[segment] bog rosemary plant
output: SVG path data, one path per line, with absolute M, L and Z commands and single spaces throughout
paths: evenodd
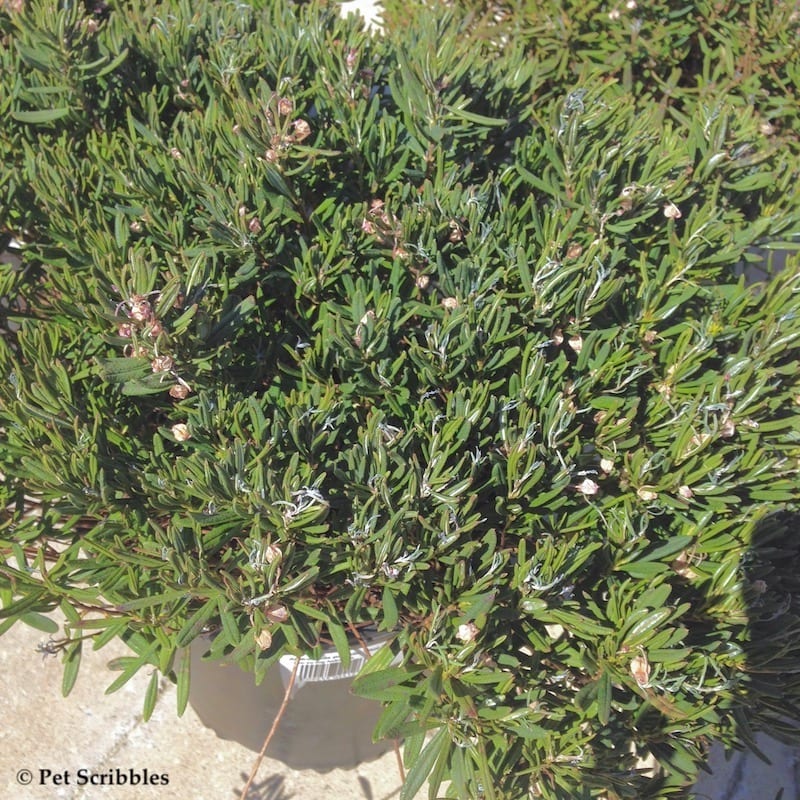
M 83 650 L 121 638 L 130 648 L 111 690 L 146 666 L 175 680 L 182 712 L 190 681 L 187 645 L 201 633 L 214 634 L 209 658 L 233 658 L 258 681 L 282 654 L 317 653 L 330 642 L 347 658 L 350 634 L 365 626 L 395 634 L 356 677 L 354 690 L 385 705 L 375 736 L 403 738 L 408 799 L 427 782 L 431 798 L 658 798 L 685 794 L 713 740 L 740 747 L 760 728 L 796 741 L 799 717 L 797 536 L 800 319 L 796 7 L 785 2 L 729 3 L 536 3 L 512 8 L 486 28 L 457 9 L 427 11 L 375 36 L 325 6 L 176 0 L 98 4 L 33 0 L 0 6 L 0 236 L 16 258 L 0 266 L 0 567 L 1 631 L 20 621 L 48 630 L 64 662 L 64 692 L 73 686 Z M 780 270 L 765 256 L 777 248 L 786 256 Z

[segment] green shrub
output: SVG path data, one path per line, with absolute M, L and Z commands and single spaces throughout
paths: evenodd
M 43 612 L 60 609 L 67 623 L 48 647 L 63 654 L 65 693 L 75 680 L 83 647 L 122 638 L 133 650 L 113 688 L 149 664 L 178 682 L 181 711 L 189 688 L 187 645 L 202 632 L 215 633 L 211 658 L 232 657 L 258 679 L 283 653 L 317 653 L 329 641 L 345 654 L 349 636 L 365 626 L 397 633 L 355 681 L 355 690 L 386 705 L 375 735 L 404 738 L 409 769 L 404 798 L 431 777 L 431 796 L 498 798 L 666 797 L 686 791 L 713 740 L 739 747 L 761 728 L 796 739 L 798 700 L 797 546 L 800 290 L 796 256 L 762 282 L 748 283 L 741 266 L 769 248 L 796 249 L 798 232 L 797 51 L 787 2 L 738 22 L 738 4 L 652 4 L 666 13 L 642 12 L 640 57 L 630 60 L 598 3 L 557 4 L 511 16 L 520 35 L 500 41 L 455 11 L 430 11 L 377 38 L 323 6 L 168 1 L 92 7 L 42 0 L 0 14 L 0 232 L 22 262 L 0 265 L 0 473 L 1 632 L 18 620 L 55 632 Z M 650 756 L 664 769 L 654 775 L 636 770 L 637 758 Z

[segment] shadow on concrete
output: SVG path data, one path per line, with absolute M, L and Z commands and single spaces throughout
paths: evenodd
M 284 784 L 284 777 L 280 775 L 272 775 L 260 781 L 254 781 L 247 793 L 246 800 L 289 800 L 293 795 L 287 793 Z M 241 787 L 233 789 L 233 795 L 237 800 L 241 797 L 241 793 L 249 777 L 247 773 L 243 772 L 241 774 L 242 783 Z
M 752 747 L 755 731 L 762 729 L 775 738 L 788 744 L 800 745 L 800 512 L 782 511 L 770 515 L 756 525 L 750 547 L 742 559 L 742 592 L 747 605 L 748 633 L 746 645 L 749 708 L 738 716 L 737 723 L 741 738 Z

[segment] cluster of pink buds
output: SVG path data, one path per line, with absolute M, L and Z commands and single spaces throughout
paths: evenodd
M 260 218 L 256 216 L 252 216 L 247 220 L 246 225 L 247 229 L 251 234 L 256 235 L 260 233 L 263 229 L 263 228 Z M 241 205 L 238 210 L 239 217 L 243 220 L 246 220 L 248 216 L 247 206 Z
M 302 119 L 291 119 L 295 109 L 294 102 L 290 98 L 273 96 L 273 102 L 274 108 L 266 108 L 265 115 L 269 127 L 273 130 L 270 139 L 270 147 L 265 151 L 264 159 L 273 164 L 288 153 L 292 145 L 303 141 L 311 135 L 312 131 L 308 122 Z
M 362 231 L 370 235 L 374 235 L 379 243 L 384 246 L 391 246 L 395 257 L 404 257 L 408 254 L 401 244 L 403 230 L 400 222 L 395 215 L 385 209 L 384 201 L 377 199 L 372 199 L 369 210 L 361 225 Z
M 169 390 L 170 396 L 176 399 L 184 399 L 191 391 L 189 385 L 176 373 L 174 357 L 159 352 L 159 343 L 163 346 L 165 338 L 163 324 L 156 315 L 153 304 L 149 298 L 159 292 L 152 292 L 146 295 L 134 294 L 118 304 L 115 312 L 117 316 L 124 314 L 125 319 L 117 325 L 117 334 L 121 337 L 132 341 L 124 347 L 124 355 L 133 358 L 149 358 L 152 372 L 161 375 L 162 379 L 174 381 Z

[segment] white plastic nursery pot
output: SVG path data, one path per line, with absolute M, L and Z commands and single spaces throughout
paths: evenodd
M 350 690 L 352 679 L 364 664 L 366 656 L 360 648 L 352 647 L 350 666 L 346 670 L 334 648 L 326 649 L 320 659 L 301 657 L 291 696 L 266 754 L 294 769 L 325 771 L 335 768 L 350 768 L 380 756 L 393 746 L 391 741 L 372 743 L 372 734 L 381 712 L 381 704 L 354 695 Z M 191 674 L 189 703 L 203 723 L 221 738 L 235 741 L 255 751 L 259 751 L 280 709 L 295 661 L 293 656 L 284 656 L 278 665 L 269 670 L 262 683 L 256 687 L 253 676 L 232 663 L 202 661 L 209 646 L 208 640 L 201 637 L 191 644 Z M 373 652 L 384 642 L 385 637 L 368 641 Z

